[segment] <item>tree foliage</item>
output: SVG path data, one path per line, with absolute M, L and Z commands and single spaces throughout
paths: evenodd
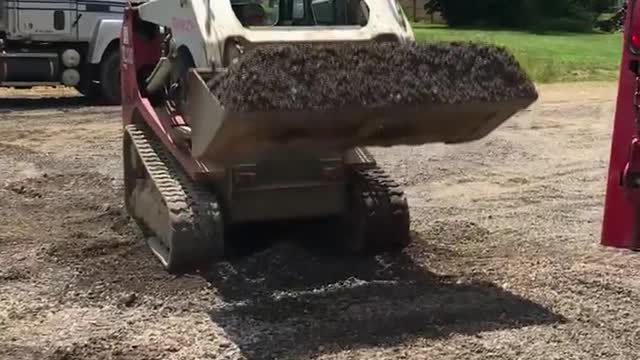
M 609 8 L 611 1 L 607 0 L 428 0 L 424 9 L 429 13 L 439 12 L 450 26 L 485 26 L 523 28 L 547 30 L 586 31 L 591 30 L 599 14 Z

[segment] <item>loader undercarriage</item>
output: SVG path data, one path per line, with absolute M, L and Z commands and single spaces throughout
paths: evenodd
M 137 124 L 130 124 L 125 127 L 123 144 L 125 199 L 127 209 L 143 231 L 151 249 L 167 270 L 173 272 L 200 265 L 225 257 L 225 223 L 223 214 L 224 208 L 215 194 L 215 186 L 196 182 L 190 179 L 180 166 L 155 138 L 152 132 Z M 339 214 L 338 219 L 334 224 L 335 235 L 340 237 L 340 246 L 346 253 L 356 255 L 370 255 L 382 252 L 401 250 L 410 243 L 410 220 L 408 204 L 403 191 L 384 171 L 376 167 L 372 169 L 350 169 L 347 175 L 348 209 L 344 214 Z

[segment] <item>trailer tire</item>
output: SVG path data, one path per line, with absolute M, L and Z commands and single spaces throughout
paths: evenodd
M 99 77 L 101 91 L 104 102 L 110 105 L 121 105 L 120 72 L 120 52 L 118 48 L 115 48 L 107 53 L 100 64 Z

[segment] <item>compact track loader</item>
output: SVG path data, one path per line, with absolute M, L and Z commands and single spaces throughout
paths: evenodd
M 153 0 L 139 4 L 131 4 L 125 11 L 121 47 L 122 102 L 124 129 L 123 147 L 126 207 L 145 233 L 149 246 L 168 271 L 172 272 L 213 261 L 224 256 L 227 248 L 226 231 L 230 224 L 313 218 L 331 218 L 346 252 L 358 254 L 371 254 L 402 249 L 410 243 L 410 217 L 408 204 L 402 189 L 378 166 L 366 147 L 422 144 L 438 142 L 457 143 L 481 139 L 518 111 L 535 102 L 535 97 L 490 101 L 415 104 L 411 106 L 387 105 L 370 108 L 355 103 L 347 108 L 239 111 L 225 106 L 212 90 L 212 83 L 251 52 L 264 46 L 279 44 L 414 43 L 413 32 L 397 1 L 393 0 Z

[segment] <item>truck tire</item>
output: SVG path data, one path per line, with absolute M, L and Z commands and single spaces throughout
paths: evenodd
M 101 91 L 100 85 L 96 83 L 91 83 L 89 84 L 84 84 L 84 86 L 76 86 L 75 89 L 82 95 L 90 101 L 95 101 L 99 99 L 100 99 Z
M 100 86 L 103 99 L 106 104 L 113 105 L 121 105 L 120 72 L 120 52 L 117 48 L 108 52 L 100 63 L 99 76 Z

